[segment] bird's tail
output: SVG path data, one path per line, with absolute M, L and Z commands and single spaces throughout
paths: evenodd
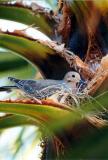
M 16 86 L 3 86 L 1 87 L 0 88 L 0 92 L 5 92 L 3 91 L 7 92 L 10 92 L 14 89 L 18 89 L 18 87 Z
M 8 79 L 12 82 L 18 83 L 20 80 L 13 77 L 8 77 Z

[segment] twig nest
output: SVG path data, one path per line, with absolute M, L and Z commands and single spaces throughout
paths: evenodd
M 104 70 L 108 69 L 108 55 L 107 55 L 103 57 L 101 61 L 101 66 L 103 70 Z
M 95 74 L 94 78 L 90 81 L 85 90 L 85 91 L 87 90 L 90 95 L 92 95 L 96 93 L 100 94 L 108 90 L 108 82 L 107 84 L 108 80 L 108 55 L 107 55 L 103 57 L 101 61 L 100 66 Z

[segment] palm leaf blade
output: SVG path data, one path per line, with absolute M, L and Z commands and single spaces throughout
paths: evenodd
M 46 78 L 59 79 L 63 78 L 64 74 L 69 70 L 70 70 L 70 67 L 68 63 L 61 57 L 56 53 L 56 51 L 36 41 L 30 40 L 26 38 L 22 38 L 22 37 L 5 34 L 1 33 L 0 36 L 0 46 L 4 47 L 16 52 L 21 56 L 25 57 L 26 59 L 30 61 L 37 66 L 38 66 Z M 60 65 L 57 65 L 58 64 Z
M 39 29 L 43 32 L 47 34 L 50 34 L 51 33 L 51 29 L 48 24 L 48 22 L 47 24 L 43 16 L 40 15 L 36 16 L 33 12 L 26 8 L 17 7 L 13 6 L 4 5 L 0 5 L 0 18 L 3 19 L 10 20 L 18 22 L 29 25 L 36 25 L 34 26 L 39 27 Z

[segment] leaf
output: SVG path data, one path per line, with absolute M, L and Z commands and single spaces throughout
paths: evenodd
M 6 59 L 7 56 L 8 58 L 8 55 L 7 55 L 8 54 L 2 53 L 6 55 L 4 55 L 5 56 L 5 61 L 4 61 L 0 59 L 0 72 L 5 72 L 6 71 L 13 70 L 13 71 L 17 69 L 24 68 L 22 67 L 27 67 L 28 65 L 28 63 L 22 59 L 15 58 L 14 60 L 10 60 Z M 0 57 L 1 59 L 1 54 Z M 14 65 L 14 69 L 13 67 Z
M 97 96 L 98 97 L 91 98 L 93 99 L 89 102 L 88 102 L 81 106 L 82 112 L 84 111 L 85 114 L 93 113 L 94 112 L 96 116 L 96 113 L 104 111 L 107 111 L 108 105 L 108 100 L 107 102 L 108 96 L 108 92 L 106 92 L 102 94 Z
M 107 109 L 107 104 L 108 93 L 104 93 L 104 94 L 97 97 L 92 101 L 94 102 L 88 102 L 80 107 L 79 109 L 72 110 L 72 111 L 68 108 L 64 106 L 64 108 L 60 108 L 60 107 L 55 105 L 50 103 L 47 105 L 29 104 L 22 103 L 22 104 L 17 101 L 17 103 L 1 102 L 0 105 L 0 112 L 4 112 L 9 113 L 16 114 L 28 117 L 37 122 L 35 123 L 39 125 L 39 126 L 43 125 L 44 127 L 46 126 L 48 127 L 45 127 L 53 131 L 60 131 L 66 126 L 71 124 L 71 127 L 77 124 L 81 123 L 81 121 L 88 117 L 87 116 L 92 117 L 96 115 L 98 113 L 104 111 L 104 108 Z M 105 124 L 103 120 L 103 125 L 105 125 Z M 40 123 L 37 123 L 38 122 Z M 95 125 L 95 122 L 94 123 Z
M 29 118 L 22 116 L 17 115 L 13 115 L 9 114 L 11 115 L 7 115 L 3 117 L 0 117 L 0 129 L 6 129 L 12 127 L 22 126 L 27 125 L 31 125 L 35 124 L 36 126 L 36 121 L 34 124 L 34 121 Z
M 70 66 L 69 65 L 66 61 L 65 59 L 64 59 L 56 53 L 56 51 L 47 46 L 36 41 L 31 40 L 26 38 L 24 38 L 17 36 L 9 35 L 1 33 L 0 34 L 0 46 L 6 48 L 10 49 L 11 50 L 18 53 L 19 55 L 24 57 L 31 62 L 37 66 L 38 66 L 41 71 L 46 78 L 57 79 L 62 79 L 65 73 L 70 70 Z
M 44 105 L 27 104 L 13 103 L 9 103 L 1 102 L 0 105 L 0 112 L 4 112 L 8 113 L 17 114 L 21 116 L 27 116 L 25 117 L 29 118 L 35 122 L 36 120 L 36 125 L 38 124 L 41 128 L 41 125 L 45 125 L 47 122 L 54 123 L 56 120 L 56 122 L 61 119 L 67 115 L 71 114 L 70 113 L 70 112 L 56 107 Z M 59 118 L 58 116 L 59 114 Z
M 12 6 L 8 6 L 8 4 L 4 5 L 0 4 L 0 19 L 5 19 L 18 22 L 29 25 L 33 25 L 33 24 L 37 27 L 39 27 L 39 31 L 40 30 L 45 33 L 49 35 L 51 34 L 51 29 L 48 24 L 45 20 L 45 17 L 37 13 L 38 14 L 34 14 L 30 9 L 20 7 Z
M 101 128 L 101 130 L 96 130 L 98 129 L 93 130 L 93 128 L 87 135 L 86 133 L 86 138 L 84 135 L 82 139 L 80 137 L 77 141 L 77 143 L 74 143 L 70 149 L 69 148 L 66 154 L 65 152 L 65 156 L 61 158 L 62 160 L 69 159 L 108 159 L 107 149 L 108 143 L 108 127 L 103 127 L 105 128 Z
M 0 77 L 4 77 L 3 76 L 7 77 L 11 75 L 14 76 L 22 78 L 34 78 L 35 74 L 36 76 L 36 70 L 32 67 L 34 66 L 32 66 L 20 57 L 19 57 L 12 52 L 8 51 L 2 52 L 1 50 L 0 55 Z M 26 73 L 27 71 L 27 75 Z
M 84 125 L 82 129 L 82 123 L 87 121 L 85 121 L 85 117 L 81 118 L 83 117 L 81 116 L 83 113 L 89 115 L 89 113 L 93 113 L 94 110 L 101 111 L 102 107 L 98 104 L 100 103 L 104 108 L 105 105 L 107 110 L 107 104 L 108 93 L 104 93 L 104 94 L 97 97 L 96 96 L 96 101 L 97 99 L 98 103 L 92 103 L 90 102 L 85 105 L 81 106 L 81 108 L 74 110 L 71 112 L 65 109 L 65 111 L 62 107 L 61 109 L 56 106 L 45 105 L 27 104 L 20 104 L 1 102 L 0 105 L 0 111 L 12 113 L 24 116 L 28 118 L 28 117 L 35 122 L 38 126 L 42 127 L 43 134 L 44 132 L 49 133 L 46 135 L 51 136 L 51 133 L 47 132 L 48 130 L 53 131 L 60 131 L 59 135 L 57 134 L 58 138 L 61 134 L 63 140 L 63 135 L 66 141 L 67 138 L 68 138 L 65 134 L 66 131 L 70 132 L 71 127 L 73 131 L 74 132 L 71 132 L 68 136 L 72 133 L 71 137 L 71 139 L 67 142 L 72 145 L 72 149 L 74 147 L 69 153 L 65 154 L 68 158 L 73 157 L 87 158 L 92 157 L 92 158 L 97 157 L 102 157 L 103 153 L 106 153 L 105 149 L 104 151 L 103 151 L 100 144 L 100 138 L 98 138 L 105 134 L 104 133 L 103 131 L 97 129 L 96 127 L 92 128 L 95 123 L 91 125 L 90 122 L 88 127 L 87 129 L 87 125 Z M 99 147 L 98 148 L 93 144 L 97 141 Z M 63 130 L 65 126 L 67 126 L 67 130 Z M 107 146 L 107 141 L 104 141 L 104 145 L 106 143 Z M 66 159 L 63 156 L 62 159 Z M 95 131 L 97 132 L 95 136 Z M 74 141 L 76 143 L 73 143 L 73 139 Z M 75 154 L 78 152 L 80 154 Z M 105 133 L 106 136 L 108 134 L 106 133 Z M 88 149 L 90 149 L 90 153 Z M 99 136 L 98 137 L 98 132 L 99 134 Z M 97 149 L 96 151 L 95 146 Z M 97 131 L 102 131 L 100 132 Z M 81 145 L 82 147 L 79 146 Z M 93 149 L 94 146 L 94 150 Z
M 9 75 L 17 77 L 22 79 L 22 78 L 26 79 L 29 78 L 27 79 L 34 78 L 36 74 L 36 70 L 35 69 L 34 70 L 32 66 L 28 65 L 24 67 L 18 69 L 18 68 L 13 70 L 9 70 L 2 72 L 0 72 L 0 78 L 7 77 L 11 76 Z M 14 68 L 15 63 L 13 66 Z M 7 67 L 8 69 L 8 66 Z

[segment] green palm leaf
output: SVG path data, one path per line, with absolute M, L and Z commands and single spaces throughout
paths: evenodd
M 60 56 L 59 56 L 55 50 L 50 48 L 50 47 L 44 45 L 44 44 L 37 42 L 39 41 L 35 41 L 22 37 L 16 36 L 0 33 L 0 46 L 11 50 L 17 53 L 21 56 L 25 57 L 26 59 L 27 60 L 36 66 L 40 67 L 39 68 L 46 78 L 59 79 L 63 78 L 64 75 L 70 68 L 69 64 Z
M 13 6 L 8 6 L 7 4 L 5 5 L 0 4 L 0 19 L 3 19 L 10 20 L 18 22 L 29 25 L 33 25 L 40 28 L 38 29 L 40 30 L 48 35 L 52 34 L 51 33 L 51 28 L 46 21 L 44 15 L 40 15 L 39 13 L 35 13 L 35 14 L 29 9 L 21 7 Z
M 60 120 L 60 119 L 64 119 L 64 118 L 67 114 L 67 118 L 70 114 L 71 113 L 67 110 L 62 109 L 52 106 L 31 104 L 27 104 L 13 103 L 9 103 L 1 102 L 0 105 L 0 111 L 3 112 L 15 114 L 17 114 L 21 116 L 26 116 L 27 119 L 31 119 L 30 123 L 31 121 L 35 122 L 32 124 L 35 125 L 33 124 L 40 126 L 38 127 L 44 126 L 44 127 L 49 124 L 49 129 L 53 127 L 51 126 L 55 126 L 56 122 Z M 19 123 L 20 125 L 20 120 Z M 26 120 L 25 123 L 27 122 Z M 59 118 L 58 116 L 59 114 Z M 29 121 L 28 122 L 29 124 Z
M 72 159 L 91 159 L 89 160 L 94 159 L 108 159 L 107 149 L 108 143 L 108 126 L 106 127 L 104 127 L 100 129 L 98 129 L 90 125 L 88 127 L 87 133 L 85 132 L 84 127 L 83 125 L 81 128 L 83 130 L 83 134 L 82 138 L 81 136 L 76 139 L 76 143 L 74 143 L 71 147 L 65 154 L 65 156 L 61 157 L 60 160 L 63 159 L 61 160 Z M 76 133 L 77 135 L 79 131 L 81 135 L 81 131 L 80 128 Z
M 48 127 L 51 129 L 57 129 L 57 130 L 63 127 L 69 123 L 70 124 L 71 122 L 71 127 L 76 124 L 81 122 L 80 121 L 84 119 L 82 118 L 86 118 L 89 116 L 95 116 L 96 114 L 96 113 L 104 111 L 104 109 L 107 109 L 107 103 L 108 93 L 105 93 L 95 98 L 95 104 L 94 101 L 88 102 L 84 105 L 80 106 L 80 108 L 71 111 L 70 109 L 65 106 L 63 107 L 61 104 L 61 108 L 58 107 L 53 104 L 52 106 L 50 105 L 45 105 L 29 104 L 25 104 L 9 102 L 1 102 L 0 105 L 0 111 L 3 112 L 15 114 L 17 114 L 21 116 L 25 116 L 29 118 L 34 121 L 39 122 L 39 126 L 41 123 L 45 125 L 48 124 L 50 125 Z M 36 125 L 38 124 L 37 122 Z
M 0 76 L 2 79 L 5 75 L 7 77 L 11 75 L 14 76 L 22 78 L 22 77 L 25 78 L 34 78 L 35 74 L 36 76 L 36 71 L 38 71 L 26 61 L 20 57 L 19 58 L 16 54 L 15 56 L 15 53 L 8 51 L 1 51 L 0 54 Z M 26 73 L 27 71 L 27 75 Z
M 7 115 L 5 116 L 0 118 L 0 129 L 5 129 L 14 127 L 27 125 L 31 125 L 35 124 L 37 122 L 34 123 L 34 121 L 23 116 L 17 115 L 13 115 L 9 114 L 11 115 Z

